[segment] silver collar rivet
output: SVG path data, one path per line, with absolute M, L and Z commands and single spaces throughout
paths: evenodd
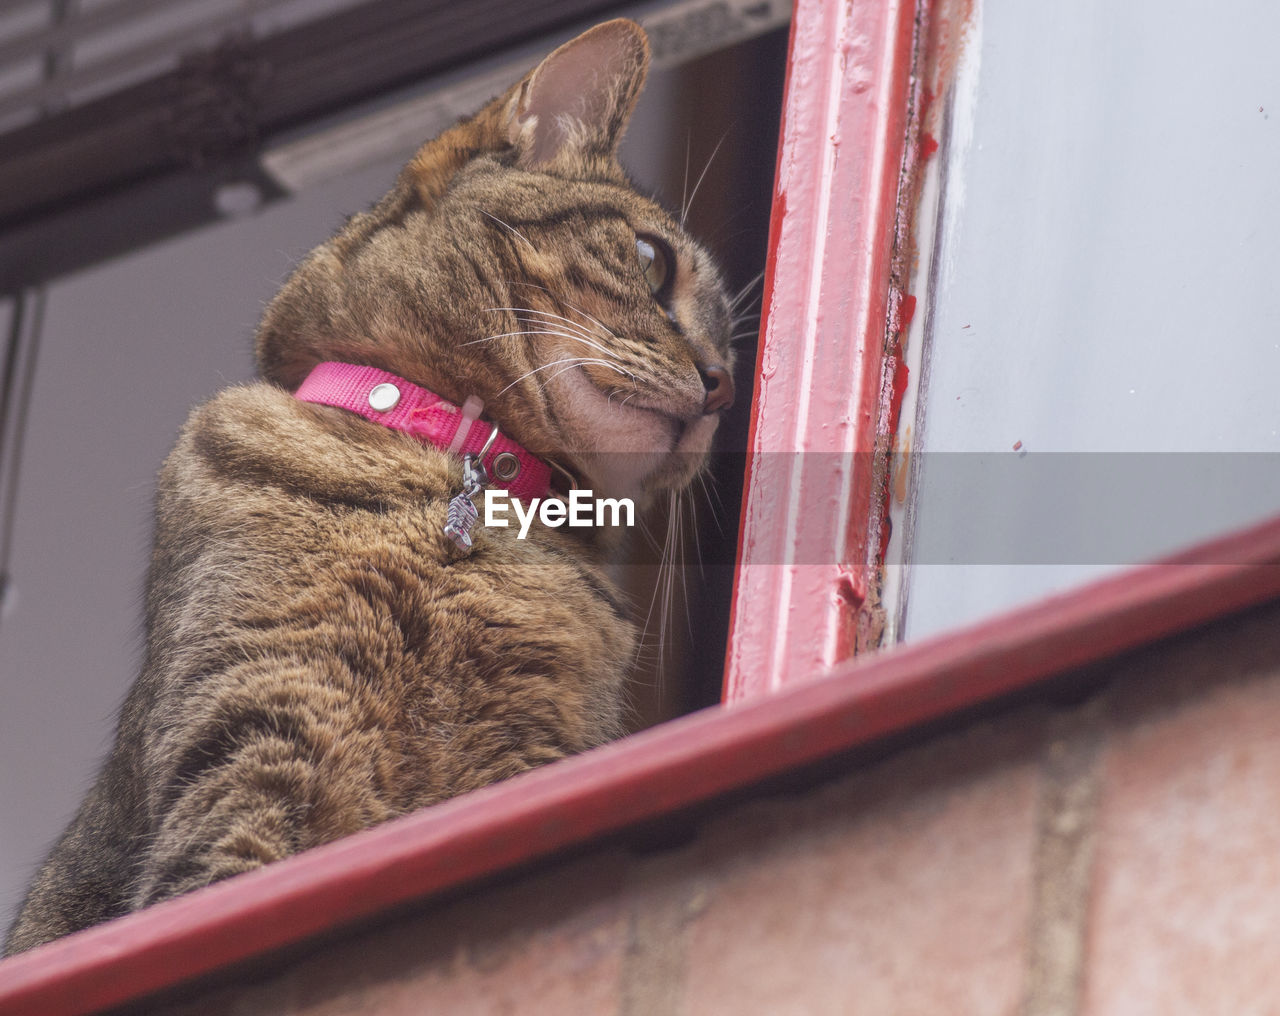
M 396 385 L 384 382 L 377 385 L 369 392 L 368 401 L 372 409 L 381 412 L 385 412 L 394 408 L 400 400 L 402 394 Z

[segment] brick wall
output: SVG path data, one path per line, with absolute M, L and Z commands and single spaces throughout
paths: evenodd
M 1036 703 L 1010 708 L 869 762 L 845 764 L 835 778 L 722 807 L 699 822 L 690 840 L 644 853 L 613 845 L 416 912 L 192 996 L 151 1008 L 163 1016 L 327 1016 L 340 1013 L 679 1016 L 823 1014 L 1232 1015 L 1280 1012 L 1280 975 L 1275 972 L 1280 919 L 1280 607 L 1268 607 L 1130 656 L 1093 672 L 1106 679 L 1099 692 L 1071 706 Z

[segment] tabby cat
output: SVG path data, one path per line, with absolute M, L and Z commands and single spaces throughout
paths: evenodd
M 647 73 L 648 42 L 638 25 L 620 19 L 598 26 L 556 50 L 509 91 L 418 150 L 386 197 L 304 258 L 265 312 L 255 340 L 261 381 L 227 390 L 193 412 L 159 477 L 143 671 L 123 706 L 116 742 L 95 785 L 39 872 L 6 942 L 13 953 L 604 742 L 620 733 L 624 677 L 634 654 L 636 631 L 606 571 L 614 529 L 532 526 L 528 534 L 477 524 L 462 540 L 443 531 L 464 485 L 464 461 L 482 480 L 521 465 L 543 469 L 560 496 L 572 485 L 642 504 L 688 483 L 702 467 L 721 411 L 732 401 L 728 303 L 716 266 L 669 215 L 630 186 L 615 153 Z M 394 379 L 362 407 L 294 395 L 320 363 Z M 431 440 L 377 421 L 401 392 L 421 390 L 438 399 L 459 441 Z M 492 457 L 498 446 L 514 450 L 500 470 Z

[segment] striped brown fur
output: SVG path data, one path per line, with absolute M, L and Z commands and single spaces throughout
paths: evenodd
M 303 260 L 264 314 L 256 343 L 262 381 L 226 390 L 193 412 L 159 478 L 144 667 L 123 708 L 116 742 L 95 785 L 34 881 L 5 946 L 16 952 L 595 745 L 619 734 L 636 631 L 606 572 L 612 542 L 600 531 L 534 528 L 525 542 L 511 529 L 478 530 L 474 553 L 462 555 L 442 533 L 447 499 L 461 488 L 458 458 L 335 408 L 299 402 L 290 394 L 317 361 L 339 360 L 382 367 L 458 403 L 475 394 L 504 432 L 602 496 L 632 496 L 642 503 L 691 481 L 703 464 L 717 420 L 710 377 L 729 365 L 729 307 L 714 263 L 662 209 L 630 187 L 615 152 L 645 77 L 649 48 L 637 25 L 615 20 L 557 49 L 511 90 L 419 150 L 387 196 Z M 639 235 L 672 257 L 671 280 L 654 293 L 636 255 Z

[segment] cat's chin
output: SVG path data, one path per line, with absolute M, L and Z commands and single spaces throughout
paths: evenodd
M 583 473 L 583 482 L 603 497 L 629 497 L 640 503 L 649 501 L 657 492 L 682 486 L 690 482 L 704 464 L 719 417 L 700 415 L 686 417 L 647 406 L 635 406 L 633 400 L 604 393 L 581 368 L 565 372 L 557 378 L 561 423 L 574 431 L 571 443 L 581 450 L 575 457 Z
M 649 474 L 645 481 L 646 490 L 655 494 L 662 491 L 682 488 L 688 485 L 705 466 L 714 434 L 719 422 L 718 415 L 704 415 L 688 421 L 684 421 L 671 452 L 664 456 L 660 465 Z

